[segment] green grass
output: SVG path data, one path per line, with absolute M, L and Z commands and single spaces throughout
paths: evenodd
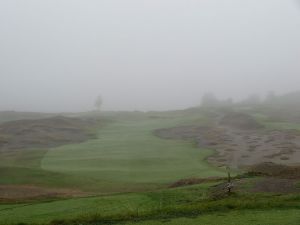
M 12 150 L 0 152 L 1 162 L 1 167 L 14 167 L 35 168 L 40 168 L 40 160 L 43 158 L 47 151 L 47 149 L 25 149 L 27 150 L 18 151 L 14 151 Z
M 53 220 L 63 219 L 64 220 L 84 216 L 94 215 L 109 216 L 140 212 L 147 212 L 161 208 L 169 207 L 175 205 L 183 205 L 192 202 L 200 201 L 207 198 L 207 188 L 213 184 L 211 183 L 184 188 L 170 189 L 160 191 L 144 193 L 122 194 L 98 197 L 91 197 L 45 202 L 41 202 L 26 204 L 0 204 L 0 224 L 7 224 L 25 222 L 30 224 L 35 223 L 47 223 Z
M 269 194 L 239 193 L 235 194 L 230 197 L 218 200 L 211 200 L 208 193 L 209 187 L 217 183 L 204 183 L 206 184 L 195 185 L 187 187 L 150 192 L 126 194 L 120 194 L 107 196 L 91 197 L 43 202 L 36 202 L 24 204 L 0 204 L 0 224 L 7 225 L 20 223 L 24 223 L 32 225 L 37 224 L 48 224 L 52 221 L 58 221 L 52 224 L 76 225 L 81 224 L 87 225 L 114 224 L 135 225 L 133 224 L 157 225 L 165 223 L 170 225 L 191 224 L 216 224 L 220 225 L 239 224 L 262 224 L 298 224 L 300 208 L 300 195 L 275 195 Z M 289 223 L 282 223 L 285 221 Z
M 277 221 L 272 218 L 264 217 L 263 212 L 267 213 L 273 211 L 284 213 L 290 213 L 291 218 L 288 220 L 295 224 L 300 218 L 294 216 L 295 212 L 299 212 L 300 208 L 299 199 L 299 195 L 293 195 L 279 196 L 267 194 L 255 194 L 235 194 L 230 197 L 219 200 L 202 199 L 198 199 L 180 204 L 172 204 L 161 207 L 157 206 L 153 209 L 148 211 L 135 211 L 114 215 L 106 216 L 99 214 L 92 214 L 83 216 L 70 220 L 59 220 L 51 224 L 62 225 L 69 225 L 86 224 L 84 225 L 124 224 L 128 221 L 128 224 L 162 224 L 161 221 L 171 221 L 171 224 L 180 224 L 182 218 L 189 218 L 189 224 L 199 224 L 200 221 L 205 222 L 204 218 L 208 219 L 209 224 L 231 224 L 234 222 L 237 224 L 251 224 L 251 215 L 252 213 L 261 212 L 261 218 L 257 218 L 257 220 L 252 220 L 252 222 L 258 222 L 255 224 L 265 224 L 267 225 L 284 220 Z M 224 220 L 215 218 L 217 215 L 226 217 L 226 215 L 234 215 Z
M 300 197 L 296 195 L 279 196 L 267 194 L 248 194 L 247 189 L 252 186 L 251 180 L 243 186 L 243 191 L 228 198 L 217 200 L 208 199 L 208 189 L 213 183 L 204 184 L 174 189 L 164 189 L 168 184 L 182 178 L 197 177 L 224 176 L 224 171 L 211 166 L 205 162 L 205 158 L 214 152 L 210 150 L 198 148 L 193 142 L 176 140 L 164 140 L 153 135 L 153 130 L 162 128 L 188 124 L 196 125 L 210 122 L 192 109 L 191 112 L 149 113 L 121 113 L 108 119 L 112 120 L 99 130 L 98 138 L 81 144 L 67 145 L 52 149 L 37 149 L 18 152 L 1 153 L 0 184 L 30 184 L 49 187 L 67 187 L 109 195 L 80 198 L 30 202 L 15 204 L 0 204 L 0 224 L 6 225 L 10 224 L 25 223 L 32 225 L 37 223 L 46 224 L 54 220 L 59 220 L 63 224 L 76 224 L 93 225 L 97 224 L 156 225 L 162 224 L 179 225 L 185 224 L 230 225 L 242 224 L 249 225 L 290 224 L 294 225 L 299 224 L 300 203 Z M 120 192 L 124 194 L 111 194 Z
M 137 225 L 135 224 L 144 225 L 201 225 L 199 224 L 208 225 L 270 225 L 300 225 L 300 209 L 292 209 L 288 210 L 280 209 L 272 209 L 270 210 L 246 210 L 242 211 L 240 210 L 230 211 L 232 212 L 215 213 L 204 215 L 194 218 L 183 218 L 169 219 L 153 220 L 126 223 L 125 225 Z
M 300 125 L 299 123 L 295 123 L 281 122 L 266 122 L 264 123 L 266 127 L 266 128 L 273 129 L 291 129 L 300 130 Z
M 269 129 L 274 130 L 272 129 L 284 130 L 291 129 L 300 130 L 300 125 L 299 123 L 291 122 L 282 122 L 270 121 L 268 117 L 264 114 L 260 113 L 252 113 L 254 114 L 250 114 L 261 124 L 264 125 L 266 129 Z
M 79 144 L 67 145 L 52 149 L 29 149 L 22 151 L 8 151 L 0 153 L 1 162 L 0 171 L 0 184 L 22 184 L 61 188 L 74 188 L 89 192 L 102 193 L 131 192 L 153 190 L 161 188 L 170 183 L 182 178 L 193 177 L 224 176 L 224 171 L 206 164 L 205 158 L 214 152 L 210 150 L 198 148 L 193 141 L 165 140 L 152 135 L 155 129 L 178 126 L 184 124 L 198 125 L 207 123 L 208 119 L 197 112 L 185 112 L 176 111 L 164 113 L 160 112 L 140 113 L 122 113 L 102 115 L 101 119 L 108 122 L 99 128 L 98 138 Z
M 211 150 L 198 148 L 195 143 L 177 140 L 164 140 L 153 135 L 154 130 L 160 128 L 173 126 L 188 121 L 175 119 L 147 119 L 117 121 L 108 125 L 99 131 L 99 138 L 81 144 L 71 145 L 67 145 L 57 148 L 49 150 L 45 155 L 41 162 L 41 168 L 45 170 L 64 174 L 80 176 L 92 179 L 99 183 L 98 188 L 105 192 L 118 192 L 123 190 L 128 191 L 128 185 L 138 187 L 148 185 L 160 185 L 169 183 L 179 179 L 190 177 L 200 177 L 221 176 L 225 175 L 224 171 L 214 167 L 205 162 L 205 158 L 213 153 Z
M 239 224 L 259 224 L 263 225 L 276 224 L 298 224 L 300 210 L 299 195 L 290 195 L 282 196 L 266 194 L 236 194 L 231 197 L 219 200 L 210 200 L 207 195 L 208 189 L 212 184 L 203 184 L 189 187 L 144 193 L 126 194 L 113 195 L 109 196 L 81 198 L 48 202 L 44 202 L 29 204 L 14 204 L 0 205 L 0 224 L 6 225 L 15 224 L 22 222 L 30 225 L 39 224 L 72 225 L 82 224 L 87 225 L 122 224 L 126 225 L 143 224 L 149 224 L 157 225 L 165 223 L 177 225 L 182 224 L 216 224 L 220 225 Z

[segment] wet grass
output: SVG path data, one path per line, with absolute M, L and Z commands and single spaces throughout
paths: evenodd
M 99 183 L 98 188 L 104 192 L 118 192 L 131 191 L 127 186 L 164 185 L 182 178 L 199 177 L 224 176 L 224 171 L 210 165 L 204 160 L 214 152 L 207 149 L 200 149 L 192 142 L 177 140 L 167 140 L 156 137 L 153 133 L 154 130 L 164 127 L 175 126 L 181 122 L 185 122 L 185 119 L 171 118 L 145 118 L 136 120 L 124 120 L 112 123 L 99 130 L 98 138 L 84 143 L 73 145 L 67 145 L 53 149 L 47 152 L 41 162 L 41 168 L 44 170 L 64 174 L 83 177 L 92 179 Z

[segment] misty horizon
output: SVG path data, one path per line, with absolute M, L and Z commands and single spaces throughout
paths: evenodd
M 101 95 L 103 99 L 103 110 L 138 110 L 142 111 L 182 109 L 200 105 L 203 93 L 212 92 L 220 99 L 233 98 L 236 102 L 252 94 L 264 96 L 270 91 L 280 94 L 300 90 L 300 9 L 294 0 L 286 1 L 279 0 L 247 1 L 232 0 L 222 1 L 211 0 L 201 1 L 139 1 L 135 0 L 121 1 L 101 1 L 91 0 L 87 2 L 66 0 L 62 1 L 41 1 L 35 0 L 21 1 L 0 1 L 0 110 L 52 112 L 71 112 L 88 111 L 94 109 L 94 102 L 97 96 Z

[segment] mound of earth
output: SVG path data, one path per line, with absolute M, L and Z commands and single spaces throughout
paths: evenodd
M 262 128 L 262 125 L 257 122 L 253 117 L 247 114 L 239 113 L 228 113 L 230 114 L 226 114 L 222 119 L 221 118 L 220 125 L 223 125 L 239 129 L 246 130 L 257 129 Z
M 20 120 L 8 122 L 0 124 L 0 150 L 11 149 L 39 148 L 46 147 L 54 147 L 66 144 L 82 142 L 94 137 L 94 135 L 91 131 L 91 128 L 95 126 L 96 122 L 91 120 L 84 120 L 76 118 L 70 118 L 59 116 L 50 118 L 34 120 Z
M 284 194 L 293 193 L 299 193 L 300 191 L 299 187 L 297 185 L 299 182 L 299 180 L 289 179 L 275 178 L 271 177 L 270 179 L 269 177 L 257 181 L 251 189 L 250 191 L 261 193 L 261 192 L 268 193 L 280 193 Z
M 169 188 L 175 188 L 180 187 L 193 185 L 198 184 L 204 183 L 211 182 L 223 181 L 224 179 L 225 178 L 215 177 L 210 177 L 208 178 L 188 178 L 179 180 L 169 185 Z
M 265 162 L 267 163 L 262 163 L 252 166 L 249 170 L 250 173 L 267 176 L 284 178 L 293 179 L 300 179 L 300 166 L 290 166 L 277 164 L 270 162 Z
M 273 162 L 266 162 L 251 166 L 248 170 L 249 170 L 249 174 L 260 176 L 259 180 L 258 178 L 252 179 L 252 185 L 247 185 L 248 179 L 235 180 L 234 185 L 237 190 L 242 190 L 245 184 L 249 187 L 248 191 L 262 193 L 260 192 L 269 193 L 279 193 L 283 194 L 292 193 L 300 193 L 300 189 L 299 185 L 300 179 L 300 166 L 290 166 L 272 163 Z
M 0 111 L 0 123 L 3 123 L 11 121 L 21 120 L 38 119 L 42 119 L 57 116 L 54 114 L 48 113 L 30 112 L 25 112 L 7 111 Z
M 236 177 L 231 180 L 231 186 L 233 192 L 246 192 L 269 193 L 278 193 L 282 194 L 295 193 L 300 193 L 300 188 L 299 184 L 300 180 L 300 166 L 289 166 L 277 164 L 271 162 L 267 162 L 254 165 L 248 168 L 247 177 Z M 222 198 L 228 195 L 228 182 L 224 182 L 211 187 L 211 198 Z M 249 174 L 251 177 L 249 178 Z M 252 176 L 255 175 L 255 177 Z

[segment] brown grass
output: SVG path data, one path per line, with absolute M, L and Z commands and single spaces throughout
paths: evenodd
M 60 198 L 73 197 L 84 196 L 88 194 L 86 194 L 82 192 L 77 190 L 65 189 L 61 189 L 49 188 L 41 187 L 30 185 L 0 185 L 0 202 L 11 202 L 32 200 L 36 200 L 54 198 Z
M 4 123 L 0 125 L 0 131 L 1 135 L 0 140 L 0 149 L 18 149 L 31 148 L 54 147 L 66 144 L 82 142 L 94 137 L 94 135 L 91 131 L 94 126 L 97 125 L 97 121 L 84 120 L 76 118 L 70 118 L 58 116 L 52 118 L 33 120 L 20 120 L 9 122 Z

